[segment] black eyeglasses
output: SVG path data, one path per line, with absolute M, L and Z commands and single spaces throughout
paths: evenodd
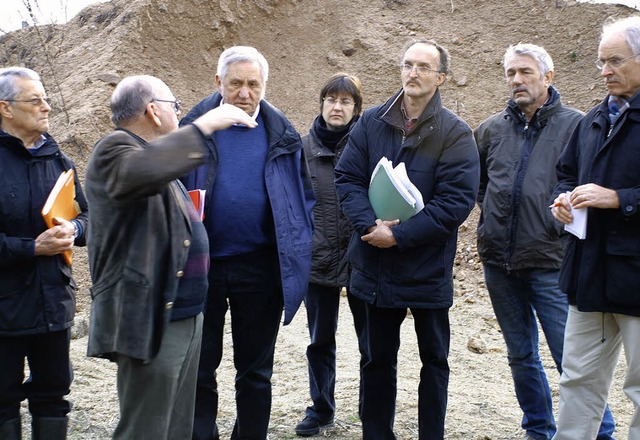
M 164 102 L 171 103 L 176 113 L 180 112 L 181 107 L 182 105 L 182 101 L 178 99 L 179 100 L 165 100 L 153 98 L 151 102 Z
M 11 102 L 23 102 L 28 103 L 35 107 L 35 106 L 39 106 L 43 104 L 44 103 L 51 104 L 50 99 L 49 97 L 36 97 L 38 98 L 34 98 L 26 100 L 8 99 L 4 99 L 4 101 Z

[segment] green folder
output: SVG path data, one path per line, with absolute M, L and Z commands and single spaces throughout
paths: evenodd
M 374 170 L 370 183 L 368 194 L 371 205 L 377 217 L 383 220 L 393 220 L 398 219 L 402 222 L 410 218 L 418 212 L 424 207 L 421 194 L 417 189 L 409 180 L 406 174 L 403 162 L 394 169 L 391 162 L 383 156 Z

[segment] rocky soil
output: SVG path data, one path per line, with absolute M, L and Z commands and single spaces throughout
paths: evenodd
M 442 91 L 445 104 L 466 119 L 473 128 L 490 114 L 502 109 L 508 97 L 500 62 L 507 45 L 527 41 L 545 46 L 556 63 L 556 84 L 565 101 L 584 112 L 606 94 L 594 64 L 600 30 L 604 20 L 626 16 L 635 11 L 623 6 L 578 4 L 570 0 L 517 0 L 511 1 L 435 0 L 431 1 L 385 0 L 114 0 L 86 8 L 66 25 L 44 26 L 13 32 L 0 37 L 0 66 L 23 65 L 41 72 L 48 94 L 55 100 L 50 131 L 76 162 L 81 175 L 94 142 L 110 130 L 108 99 L 115 85 L 124 76 L 144 73 L 161 77 L 185 104 L 186 110 L 212 91 L 216 60 L 223 49 L 236 44 L 255 45 L 269 60 L 271 69 L 266 98 L 284 111 L 302 134 L 318 112 L 317 96 L 322 83 L 335 71 L 347 71 L 360 77 L 365 87 L 365 108 L 385 100 L 400 86 L 398 63 L 403 45 L 412 37 L 433 38 L 451 50 L 453 72 Z M 450 364 L 452 369 L 447 421 L 447 439 L 517 439 L 524 435 L 519 428 L 521 414 L 514 395 L 503 342 L 485 288 L 475 246 L 476 211 L 461 228 L 455 271 L 455 303 L 451 310 L 452 338 Z M 72 439 L 108 439 L 117 422 L 118 410 L 112 363 L 85 357 L 90 284 L 84 249 L 75 249 L 74 272 L 80 286 L 76 337 L 72 343 L 75 378 L 70 398 L 74 404 L 69 432 Z M 308 397 L 305 352 L 308 336 L 303 308 L 290 326 L 281 328 L 276 357 L 270 439 L 295 438 L 293 427 L 303 416 Z M 344 300 L 338 334 L 337 423 L 323 435 L 341 440 L 362 438 L 357 417 L 358 373 L 357 347 L 348 308 Z M 404 325 L 400 358 L 396 432 L 399 439 L 417 439 L 417 407 L 418 355 L 410 316 Z M 233 369 L 228 349 L 220 371 L 221 397 L 219 424 L 224 438 L 228 438 L 234 422 Z M 625 362 L 621 362 L 609 402 L 618 422 L 618 438 L 625 438 L 632 407 L 621 390 Z M 558 377 L 548 352 L 542 353 L 556 400 Z

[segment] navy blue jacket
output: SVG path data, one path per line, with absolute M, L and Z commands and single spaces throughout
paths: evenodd
M 306 293 L 311 269 L 313 210 L 315 200 L 300 136 L 282 112 L 263 99 L 260 103 L 260 114 L 266 126 L 268 147 L 265 174 L 265 184 L 272 210 L 279 260 L 284 301 L 284 325 L 290 323 L 298 309 Z M 213 214 L 207 212 L 207 206 L 211 206 L 209 200 L 216 175 L 217 154 L 214 136 L 207 136 L 205 141 L 210 156 L 204 165 L 185 176 L 182 180 L 188 190 L 197 189 L 206 189 L 205 202 L 205 219 Z M 220 105 L 222 97 L 217 92 L 201 100 L 181 121 L 181 125 L 190 123 L 206 112 Z
M 75 301 L 76 285 L 72 277 L 71 268 L 65 264 L 61 255 L 49 256 L 34 256 L 35 240 L 47 227 L 41 215 L 43 205 L 61 173 L 74 167 L 73 162 L 61 152 L 56 142 L 47 133 L 45 143 L 32 154 L 24 146 L 21 140 L 0 130 L 0 336 L 12 336 L 42 333 L 66 329 L 72 325 L 75 312 Z M 86 231 L 88 207 L 76 172 L 75 182 L 76 200 L 81 212 L 77 218 L 82 230 Z M 75 245 L 85 245 L 83 234 L 76 238 Z
M 403 94 L 401 90 L 385 104 L 367 110 L 352 129 L 347 146 L 336 168 L 336 187 L 343 211 L 354 227 L 349 249 L 350 259 L 352 266 L 351 291 L 355 296 L 381 307 L 447 308 L 453 303 L 452 269 L 456 248 L 458 226 L 467 218 L 474 205 L 479 185 L 479 165 L 478 152 L 470 127 L 452 112 L 442 106 L 440 94 L 436 92 L 411 132 L 405 133 L 400 106 Z M 395 165 L 404 162 L 410 179 L 421 191 L 426 207 L 411 218 L 392 229 L 397 245 L 387 249 L 380 249 L 362 241 L 360 237 L 375 223 L 376 217 L 368 198 L 368 188 L 372 172 L 382 155 L 386 156 Z
M 563 192 L 573 190 L 576 186 L 593 183 L 616 191 L 620 204 L 619 209 L 604 209 L 588 208 L 586 240 L 579 240 L 571 234 L 560 276 L 560 286 L 569 296 L 569 302 L 585 312 L 610 312 L 640 317 L 640 94 L 636 94 L 630 101 L 630 107 L 619 118 L 612 130 L 608 118 L 607 99 L 590 111 L 580 122 L 560 158 L 557 166 L 558 182 L 554 192 L 554 197 Z

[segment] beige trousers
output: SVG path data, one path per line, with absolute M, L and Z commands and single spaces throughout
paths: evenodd
M 634 414 L 630 423 L 628 440 L 640 440 L 640 415 L 638 410 L 640 406 L 640 317 L 618 314 L 594 312 L 579 312 L 575 306 L 570 306 L 566 325 L 562 366 L 563 371 L 560 381 L 560 397 L 557 430 L 554 440 L 587 440 L 596 438 L 606 404 L 615 369 L 623 344 L 628 368 L 624 384 L 624 392 L 634 405 Z

